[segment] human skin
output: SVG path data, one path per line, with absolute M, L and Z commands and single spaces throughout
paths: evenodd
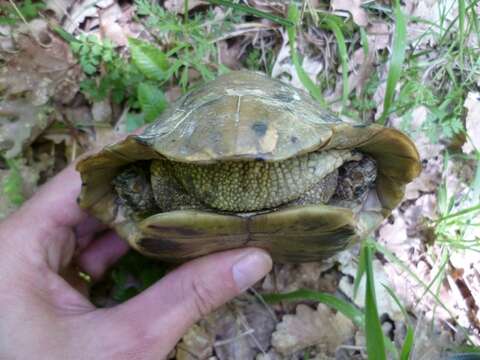
M 81 182 L 78 174 L 71 165 L 46 184 L 16 212 L 0 223 L 0 345 L 0 359 L 63 359 L 117 359 L 164 359 L 189 327 L 202 317 L 248 288 L 270 271 L 272 262 L 268 254 L 262 250 L 250 248 L 214 254 L 190 262 L 174 270 L 144 292 L 124 303 L 111 308 L 98 309 L 83 295 L 60 275 L 74 263 L 96 280 L 100 279 L 109 266 L 126 253 L 129 247 L 112 232 L 108 231 L 79 208 L 76 202 Z

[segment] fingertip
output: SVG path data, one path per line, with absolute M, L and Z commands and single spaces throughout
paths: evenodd
M 232 267 L 232 276 L 239 292 L 242 292 L 249 288 L 271 271 L 273 264 L 273 262 L 270 256 L 266 251 L 254 248 L 249 250 L 248 252 L 234 263 Z
M 126 242 L 120 239 L 117 234 L 112 231 L 111 230 L 91 243 L 77 256 L 76 261 L 77 264 L 81 269 L 95 280 L 100 280 L 110 266 L 114 264 L 117 260 L 128 252 L 129 246 Z
M 271 257 L 263 250 L 252 248 L 246 248 L 212 254 L 187 263 L 169 273 L 162 279 L 142 293 L 124 303 L 112 308 L 107 311 L 110 324 L 115 324 L 112 328 L 120 329 L 119 332 L 134 333 L 137 344 L 143 348 L 148 344 L 148 351 L 161 357 L 167 354 L 166 349 L 172 348 L 189 328 L 193 324 L 199 319 L 230 300 L 260 279 L 269 272 L 272 266 Z M 161 344 L 156 340 L 162 338 Z

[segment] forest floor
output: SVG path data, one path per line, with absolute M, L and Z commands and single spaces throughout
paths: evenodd
M 0 219 L 14 211 L 43 183 L 86 151 L 110 143 L 120 135 L 152 122 L 164 109 L 166 105 L 194 86 L 235 68 L 261 71 L 303 89 L 338 116 L 355 119 L 360 124 L 379 123 L 405 131 L 417 145 L 422 161 L 422 174 L 407 186 L 404 200 L 365 244 L 359 244 L 323 262 L 296 265 L 280 264 L 255 288 L 213 313 L 191 328 L 170 356 L 177 359 L 364 359 L 368 358 L 439 360 L 452 351 L 474 351 L 480 344 L 480 150 L 480 4 L 471 0 L 405 0 L 401 1 L 321 0 L 288 1 L 276 0 L 212 1 L 197 0 L 131 1 L 97 0 L 0 0 Z M 161 277 L 169 268 L 132 252 L 115 265 L 103 282 L 90 284 L 91 298 L 98 306 L 110 306 L 134 296 Z M 385 357 L 368 356 L 366 344 L 374 334 L 364 331 L 366 294 L 365 279 L 359 280 L 359 254 L 366 246 L 375 253 L 367 266 L 373 271 L 378 315 L 386 338 L 376 337 L 388 348 Z M 339 310 L 343 305 L 360 315 L 360 319 Z

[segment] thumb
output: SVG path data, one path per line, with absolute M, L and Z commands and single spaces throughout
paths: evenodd
M 122 333 L 115 334 L 115 338 L 121 342 L 126 340 L 135 342 L 134 347 L 138 353 L 166 356 L 193 323 L 242 292 L 259 280 L 271 270 L 272 261 L 269 255 L 263 250 L 252 248 L 247 248 L 214 254 L 195 260 L 184 265 L 172 272 L 141 294 L 125 303 L 111 309 L 110 318 L 115 324 L 109 328 L 115 328 Z

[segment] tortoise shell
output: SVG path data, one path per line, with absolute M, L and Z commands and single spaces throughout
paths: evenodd
M 144 254 L 166 260 L 186 260 L 213 252 L 247 246 L 255 246 L 266 249 L 278 261 L 313 261 L 328 257 L 365 236 L 378 226 L 381 222 L 403 198 L 405 185 L 418 175 L 421 168 L 416 147 L 408 137 L 399 131 L 373 124 L 367 126 L 336 117 L 322 110 L 305 92 L 256 72 L 239 71 L 226 74 L 182 96 L 156 121 L 147 127 L 141 135 L 132 135 L 80 161 L 77 166 L 83 181 L 79 202 L 80 206 L 115 229 L 133 247 Z M 214 208 L 169 210 L 143 216 L 131 216 L 125 210 L 111 181 L 129 164 L 163 159 L 174 164 L 187 163 L 201 167 L 210 164 L 240 162 L 280 163 L 305 154 L 334 150 L 354 150 L 372 157 L 376 161 L 377 173 L 375 185 L 369 196 L 373 200 L 356 209 L 325 204 L 285 206 L 242 213 L 223 211 Z

